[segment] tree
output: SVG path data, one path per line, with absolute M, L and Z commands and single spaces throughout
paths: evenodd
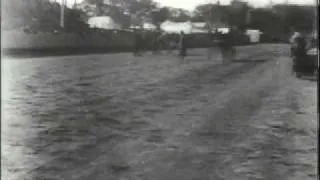
M 282 18 L 282 25 L 285 32 L 289 32 L 291 28 L 297 31 L 303 31 L 308 32 L 312 30 L 313 26 L 313 20 L 315 19 L 314 8 L 313 6 L 307 6 L 287 5 L 275 5 L 274 10 L 277 15 L 281 20 Z
M 304 6 L 306 7 L 301 6 L 287 5 L 276 5 L 271 9 L 261 8 L 253 9 L 251 12 L 251 16 L 249 26 L 251 28 L 259 29 L 267 33 L 274 34 L 288 34 L 292 30 L 296 31 L 300 31 L 309 32 L 312 30 L 313 26 L 314 13 L 313 12 L 313 7 L 309 6 Z
M 7 29 L 24 28 L 30 28 L 36 31 L 51 31 L 59 28 L 60 16 L 60 4 L 52 2 L 49 2 L 49 0 L 14 0 L 16 1 L 8 0 L 3 0 L 2 2 L 3 8 L 4 22 L 2 22 L 3 27 Z M 71 30 L 80 29 L 76 27 L 86 27 L 86 25 L 81 19 L 82 12 L 73 9 L 65 8 L 66 17 L 66 29 Z
M 196 6 L 195 10 L 194 11 L 194 15 L 193 19 L 200 20 L 209 21 L 207 22 L 211 21 L 212 17 L 213 16 L 210 16 L 211 11 L 213 7 L 213 4 L 202 4 L 204 5 L 200 5 Z
M 248 26 L 248 27 L 261 30 L 265 32 L 269 32 L 273 31 L 278 27 L 276 27 L 273 25 L 278 23 L 276 22 L 280 22 L 280 18 L 279 18 L 271 11 L 267 9 L 261 8 L 257 8 L 259 9 L 252 10 L 251 13 L 251 20 Z
M 205 21 L 213 26 L 216 24 L 228 24 L 230 15 L 229 14 L 229 7 L 227 6 L 223 6 L 219 4 L 202 4 L 204 5 L 200 5 L 195 8 L 194 13 L 195 14 L 193 18 L 195 20 L 201 20 Z
M 158 27 L 156 28 L 160 28 L 160 24 L 166 20 L 170 18 L 170 12 L 168 8 L 164 7 L 165 8 L 155 9 L 152 11 L 152 20 L 153 24 L 154 24 Z
M 183 9 L 172 9 L 170 13 L 170 17 L 169 19 L 173 21 L 179 22 L 183 22 L 191 20 L 191 16 L 189 15 L 188 11 L 187 11 Z
M 248 4 L 248 3 L 241 1 L 237 0 L 233 0 L 230 5 L 228 9 L 229 13 L 229 21 L 228 19 L 229 24 L 236 27 L 241 30 L 245 30 L 247 27 L 247 19 L 249 11 L 252 9 Z

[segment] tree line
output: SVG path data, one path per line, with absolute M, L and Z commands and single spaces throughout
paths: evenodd
M 284 4 L 275 5 L 271 7 L 257 8 L 252 7 L 248 3 L 238 0 L 231 1 L 230 5 L 222 5 L 218 3 L 214 4 L 206 4 L 198 5 L 192 13 L 182 9 L 167 7 L 163 7 L 151 0 L 111 0 L 107 1 L 101 0 L 85 0 L 72 9 L 66 7 L 66 28 L 73 29 L 78 29 L 79 26 L 86 26 L 86 21 L 89 17 L 96 16 L 109 16 L 125 28 L 131 25 L 137 25 L 147 21 L 153 23 L 159 27 L 162 22 L 169 20 L 181 22 L 185 21 L 206 22 L 213 27 L 217 24 L 223 24 L 234 27 L 240 30 L 244 30 L 249 28 L 254 29 L 258 29 L 266 33 L 273 34 L 278 34 L 289 33 L 293 31 L 301 31 L 308 32 L 312 31 L 314 27 L 315 12 L 315 7 L 311 6 L 303 6 Z M 2 23 L 7 27 L 15 27 L 31 25 L 36 25 L 40 27 L 55 28 L 59 28 L 60 10 L 60 4 L 46 0 L 2 0 L 2 6 L 3 12 Z

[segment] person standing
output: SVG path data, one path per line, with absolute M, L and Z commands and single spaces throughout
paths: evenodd
M 222 40 L 220 44 L 220 48 L 221 50 L 223 63 L 228 63 L 232 62 L 236 54 L 235 50 L 233 46 L 234 45 L 233 41 L 234 39 L 233 35 L 233 31 L 231 29 L 230 32 L 222 34 Z
M 157 50 L 159 54 L 165 47 L 165 43 L 164 45 L 166 35 L 165 32 L 159 32 L 159 34 L 158 34 L 156 42 L 157 42 Z
M 300 73 L 304 71 L 305 71 L 305 69 L 308 65 L 308 61 L 305 61 L 306 57 L 306 48 L 307 44 L 304 35 L 301 35 L 295 38 L 295 45 L 293 51 L 293 69 L 297 74 L 297 76 L 300 76 Z
M 185 31 L 181 31 L 180 33 L 179 42 L 179 57 L 180 55 L 181 59 L 184 59 L 187 54 L 186 43 L 186 38 L 184 32 Z
M 140 31 L 140 37 L 139 41 L 140 47 L 139 46 L 140 51 L 140 55 L 144 54 L 146 52 L 147 48 L 147 32 L 142 29 Z
M 141 42 L 140 34 L 137 29 L 134 29 L 134 56 L 136 56 L 140 55 L 140 40 Z
M 160 32 L 158 31 L 156 31 L 152 33 L 152 44 L 151 42 L 152 46 L 152 52 L 153 54 L 157 54 L 158 50 L 158 37 L 160 36 Z
M 140 56 L 142 55 L 142 51 L 144 47 L 144 41 L 142 33 L 144 33 L 139 29 L 135 29 L 134 32 L 135 39 L 134 48 L 134 55 L 136 56 Z
M 174 38 L 174 37 L 168 35 L 167 40 L 168 49 L 168 53 L 172 54 L 175 49 L 176 51 L 177 45 L 177 44 Z
M 212 32 L 210 29 L 208 32 L 208 40 L 209 38 L 208 47 L 209 45 L 207 55 L 208 55 L 208 59 L 211 59 L 212 58 L 213 50 L 214 50 L 213 47 L 215 43 L 216 39 L 216 37 Z
M 294 34 L 290 37 L 289 42 L 291 46 L 290 49 L 290 56 L 293 57 L 294 55 L 294 51 L 296 47 L 296 38 L 300 37 L 302 35 L 298 32 L 294 32 Z

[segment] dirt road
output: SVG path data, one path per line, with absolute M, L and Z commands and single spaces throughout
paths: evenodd
M 89 125 L 83 124 L 82 129 L 91 133 L 92 138 L 73 149 L 65 152 L 50 156 L 55 157 L 27 173 L 30 179 L 57 179 L 80 180 L 94 179 L 123 180 L 183 180 L 262 179 L 301 180 L 316 179 L 316 147 L 317 129 L 316 82 L 304 79 L 296 79 L 291 72 L 291 61 L 288 57 L 288 47 L 284 45 L 268 45 L 268 48 L 259 48 L 261 52 L 255 50 L 255 54 L 249 54 L 250 50 L 243 47 L 237 49 L 238 53 L 237 60 L 230 64 L 225 65 L 214 63 L 207 63 L 208 60 L 198 58 L 197 63 L 192 62 L 201 52 L 197 51 L 183 62 L 176 62 L 158 63 L 154 61 L 140 66 L 138 61 L 134 62 L 137 66 L 129 66 L 119 74 L 113 74 L 118 81 L 112 81 L 113 92 L 103 99 L 94 99 L 89 102 L 81 102 L 84 108 L 95 103 L 95 112 L 88 111 L 85 118 L 96 119 Z M 127 89 L 122 88 L 127 83 Z M 107 128 L 104 121 L 108 121 Z M 110 103 L 101 103 L 105 101 Z

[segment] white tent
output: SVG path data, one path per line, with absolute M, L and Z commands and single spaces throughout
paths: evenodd
M 177 22 L 169 21 L 170 20 L 163 22 L 160 26 L 161 29 L 166 32 L 171 33 L 179 33 L 183 30 L 185 34 L 198 33 L 208 33 L 208 29 L 209 30 L 206 23 L 204 22 L 199 22 L 193 23 L 189 21 L 183 22 Z M 218 28 L 218 31 L 224 34 L 227 33 L 229 33 L 230 29 L 228 28 Z
M 163 22 L 160 26 L 161 29 L 166 32 L 171 33 L 180 33 L 182 30 L 185 34 L 189 34 L 192 33 L 192 23 L 190 21 L 184 22 L 177 22 L 169 21 L 170 20 Z
M 150 23 L 144 23 L 143 25 L 143 29 L 151 30 L 155 30 L 156 28 L 156 26 L 154 24 Z
M 230 28 L 217 28 L 217 31 L 223 34 L 228 34 L 230 32 Z
M 249 29 L 247 30 L 246 31 L 246 35 L 248 35 L 251 43 L 256 43 L 260 41 L 260 37 L 262 33 L 260 30 L 257 30 Z
M 156 26 L 150 23 L 144 23 L 141 25 L 131 25 L 130 28 L 133 29 L 138 29 L 151 30 L 155 30 L 156 28 Z
M 88 23 L 90 27 L 90 28 L 94 28 L 111 29 L 119 29 L 120 27 L 120 25 L 114 22 L 114 21 L 111 17 L 107 16 L 95 16 L 97 17 L 93 17 L 89 18 Z

